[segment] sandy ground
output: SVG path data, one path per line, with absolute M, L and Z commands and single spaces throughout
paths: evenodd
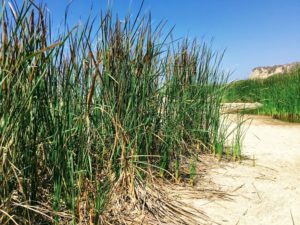
M 216 167 L 209 169 L 205 179 L 210 179 L 217 189 L 229 194 L 230 199 L 217 198 L 212 200 L 192 199 L 185 201 L 192 206 L 206 213 L 216 224 L 241 225 L 279 225 L 300 224 L 300 124 L 293 124 L 284 122 L 261 116 L 251 116 L 252 123 L 245 135 L 243 147 L 243 153 L 248 159 L 243 160 L 241 164 L 237 163 L 221 163 Z M 231 119 L 235 120 L 233 114 Z M 199 182 L 201 185 L 201 178 Z
M 224 113 L 232 113 L 240 111 L 245 109 L 250 110 L 259 108 L 263 106 L 261 103 L 255 102 L 257 103 L 222 103 L 221 106 L 221 111 Z

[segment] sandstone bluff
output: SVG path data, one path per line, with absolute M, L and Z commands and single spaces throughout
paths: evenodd
M 296 67 L 300 66 L 300 62 L 297 62 L 293 63 L 281 65 L 277 65 L 264 67 L 257 67 L 253 69 L 251 75 L 250 73 L 249 79 L 264 79 L 276 74 L 279 74 L 288 72 L 292 70 Z

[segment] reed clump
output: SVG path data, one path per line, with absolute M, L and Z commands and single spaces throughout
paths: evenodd
M 253 113 L 257 114 L 270 115 L 274 118 L 292 122 L 300 122 L 300 68 L 296 68 L 289 73 L 276 75 L 270 77 L 266 79 L 247 80 L 239 81 L 233 83 L 228 86 L 227 92 L 225 96 L 225 101 L 230 102 L 259 102 L 263 104 L 263 107 L 249 112 L 247 113 Z
M 209 46 L 185 40 L 177 44 L 165 44 L 170 35 L 163 36 L 163 22 L 152 28 L 151 16 L 142 16 L 140 11 L 134 19 L 127 17 L 123 23 L 108 10 L 102 13 L 100 18 L 89 19 L 82 25 L 70 29 L 66 23 L 63 31 L 57 36 L 51 28 L 51 21 L 44 7 L 35 5 L 32 1 L 25 1 L 21 6 L 14 2 L 7 4 L 3 3 L 1 12 L 0 73 L 0 210 L 0 224 L 75 224 L 79 223 L 102 224 L 118 218 L 114 210 L 113 201 L 134 203 L 143 202 L 144 209 L 146 203 L 137 191 L 151 179 L 158 177 L 169 179 L 180 179 L 181 156 L 199 155 L 211 151 L 218 138 L 219 120 L 219 109 L 226 77 L 219 68 L 222 55 L 213 52 Z

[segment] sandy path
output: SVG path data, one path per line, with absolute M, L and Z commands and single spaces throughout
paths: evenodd
M 250 110 L 259 108 L 263 106 L 261 103 L 255 102 L 257 103 L 222 103 L 221 106 L 221 111 L 224 113 L 232 113 L 240 111 L 245 109 Z
M 208 176 L 212 182 L 216 184 L 219 189 L 232 194 L 230 201 L 221 199 L 213 200 L 190 200 L 189 204 L 203 211 L 218 224 L 224 224 L 233 225 L 237 224 L 244 225 L 256 225 L 261 224 L 266 225 L 273 224 L 284 225 L 295 224 L 300 224 L 300 125 L 287 123 L 260 116 L 251 116 L 252 122 L 245 136 L 243 148 L 243 154 L 252 159 L 244 160 L 241 164 L 235 163 L 223 163 L 209 172 Z M 253 156 L 255 156 L 255 167 L 254 164 Z

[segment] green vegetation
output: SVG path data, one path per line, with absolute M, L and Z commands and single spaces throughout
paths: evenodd
M 254 113 L 266 115 L 270 115 L 278 119 L 294 122 L 300 122 L 300 68 L 299 68 L 287 74 L 281 74 L 272 76 L 266 79 L 246 80 L 238 81 L 233 83 L 229 85 L 225 98 L 225 102 L 259 102 L 263 104 L 263 107 L 253 111 L 250 113 Z
M 192 163 L 190 169 L 192 182 L 195 175 L 194 157 L 207 152 L 211 152 L 219 141 L 218 130 L 220 125 L 219 112 L 223 91 L 222 85 L 227 81 L 225 75 L 218 70 L 222 56 L 215 53 L 205 44 L 201 45 L 184 40 L 180 43 L 167 44 L 171 35 L 162 36 L 163 22 L 153 29 L 151 17 L 138 15 L 133 19 L 129 17 L 122 23 L 109 11 L 102 13 L 100 19 L 89 19 L 83 25 L 69 29 L 67 22 L 57 38 L 53 33 L 49 16 L 45 10 L 25 0 L 18 8 L 16 2 L 8 5 L 3 4 L 1 13 L 0 74 L 0 224 L 75 224 L 79 223 L 90 224 L 117 223 L 121 216 L 111 209 L 124 202 L 145 205 L 136 190 L 147 183 L 149 178 L 160 177 L 167 179 L 180 179 L 181 155 L 190 157 Z M 119 196 L 117 204 L 113 205 L 114 196 Z

